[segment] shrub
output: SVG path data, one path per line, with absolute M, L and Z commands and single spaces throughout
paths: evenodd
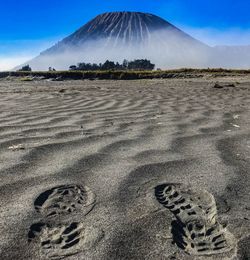
M 145 59 L 136 59 L 138 60 L 130 61 L 124 60 L 122 64 L 120 64 L 117 62 L 107 60 L 104 64 L 100 63 L 99 65 L 94 63 L 93 64 L 89 63 L 78 63 L 76 67 L 76 65 L 71 65 L 69 68 L 70 71 L 80 70 L 85 71 L 100 71 L 105 70 L 105 71 L 109 70 L 114 71 L 114 70 L 118 71 L 125 70 L 137 70 L 141 71 L 146 70 L 153 70 L 155 66 L 155 65 L 150 62 L 149 60 Z
M 26 65 L 22 67 L 19 71 L 32 71 L 31 67 L 28 65 Z

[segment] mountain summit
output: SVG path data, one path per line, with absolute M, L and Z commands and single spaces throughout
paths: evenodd
M 229 64 L 234 64 L 239 59 L 232 58 L 228 55 L 228 51 L 224 51 L 217 48 L 212 48 L 190 36 L 162 18 L 152 14 L 137 12 L 112 12 L 99 15 L 72 34 L 42 53 L 37 57 L 27 63 L 31 66 L 33 70 L 47 70 L 49 66 L 59 70 L 63 70 L 68 69 L 70 65 L 75 65 L 81 62 L 99 63 L 108 60 L 116 61 L 120 62 L 124 59 L 132 60 L 135 59 L 149 59 L 159 67 L 164 69 L 168 68 L 189 67 L 208 67 L 225 66 L 222 60 L 227 60 Z M 242 55 L 243 59 L 247 55 Z M 249 64 L 249 58 L 246 63 Z
M 143 43 L 150 38 L 150 35 L 156 31 L 163 30 L 170 30 L 174 33 L 178 34 L 181 36 L 190 37 L 168 22 L 159 17 L 152 14 L 143 13 L 137 12 L 111 12 L 99 15 L 95 18 L 82 27 L 74 33 L 62 41 L 62 43 L 67 44 L 74 44 L 76 45 L 83 42 L 96 40 L 103 39 L 112 39 L 115 41 L 119 40 L 119 42 L 128 43 Z
M 155 41 L 163 45 L 169 42 L 173 42 L 175 40 L 181 40 L 197 46 L 202 44 L 177 28 L 173 25 L 159 17 L 152 14 L 137 12 L 109 12 L 97 16 L 75 32 L 54 46 L 43 53 L 43 54 L 54 53 L 66 50 L 66 52 L 70 48 L 75 48 L 81 49 L 92 44 L 100 48 L 105 46 L 109 53 L 114 48 L 123 48 L 127 49 L 131 46 L 133 50 L 140 49 L 145 46 L 149 47 L 154 45 Z M 124 53 L 127 53 L 126 49 Z

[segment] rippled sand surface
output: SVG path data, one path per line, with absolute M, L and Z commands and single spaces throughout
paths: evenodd
M 0 80 L 0 259 L 81 259 L 246 259 L 250 259 L 250 205 L 249 201 L 250 181 L 250 78 L 232 78 L 210 79 L 143 80 L 139 81 L 45 81 L 22 82 L 18 80 Z M 213 88 L 216 80 L 221 82 L 234 83 L 237 87 Z

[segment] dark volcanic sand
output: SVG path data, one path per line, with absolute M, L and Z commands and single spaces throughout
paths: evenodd
M 17 79 L 0 81 L 0 235 L 0 259 L 8 260 L 37 259 L 57 259 L 65 256 L 69 259 L 234 259 L 250 259 L 250 208 L 249 197 L 250 177 L 250 78 L 207 79 L 119 81 L 71 81 L 55 82 L 45 81 L 23 82 Z M 213 84 L 217 81 L 236 84 L 235 88 L 214 89 Z

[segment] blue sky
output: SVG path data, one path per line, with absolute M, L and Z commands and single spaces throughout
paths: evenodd
M 0 0 L 0 70 L 8 67 L 32 57 L 53 44 L 76 30 L 92 18 L 101 13 L 109 11 L 134 11 L 149 12 L 158 15 L 201 40 L 211 45 L 224 44 L 250 44 L 250 20 L 249 16 L 250 4 L 250 0 L 211 0 L 207 1 L 195 0 L 87 0 L 7 0 Z

